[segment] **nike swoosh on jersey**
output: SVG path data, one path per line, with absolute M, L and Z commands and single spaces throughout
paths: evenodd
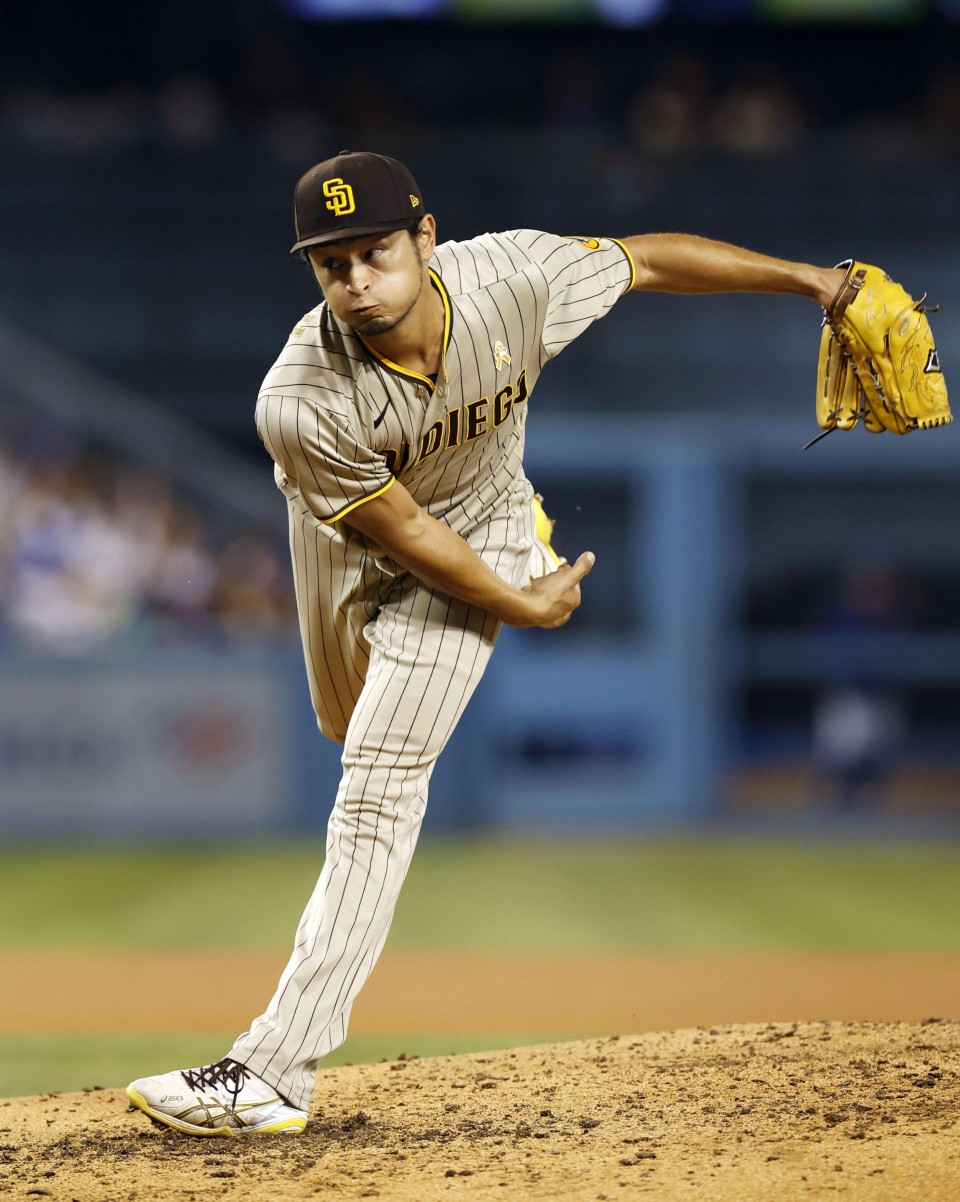
M 384 419 L 390 406 L 389 398 L 386 404 L 378 417 L 373 421 L 373 429 L 377 429 Z

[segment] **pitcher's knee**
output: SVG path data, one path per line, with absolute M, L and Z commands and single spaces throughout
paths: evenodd
M 344 770 L 336 803 L 343 813 L 358 816 L 391 814 L 396 817 L 421 816 L 426 805 L 430 772 L 425 764 L 407 765 L 387 764 L 362 757 L 354 758 L 344 754 Z

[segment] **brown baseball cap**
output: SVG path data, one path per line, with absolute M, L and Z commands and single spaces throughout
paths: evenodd
M 338 155 L 314 166 L 301 177 L 295 189 L 295 219 L 296 239 L 291 254 L 312 245 L 358 236 L 407 228 L 424 211 L 422 193 L 408 169 L 395 159 L 369 152 L 341 151 Z

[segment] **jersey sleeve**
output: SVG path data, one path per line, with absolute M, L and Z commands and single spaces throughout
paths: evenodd
M 312 400 L 296 395 L 267 393 L 260 396 L 257 407 L 257 427 L 261 438 L 276 464 L 275 475 L 278 485 L 288 498 L 298 495 L 309 514 L 322 524 L 340 520 L 358 506 L 385 491 L 395 480 L 383 456 L 358 442 L 345 416 L 325 409 Z
M 547 358 L 552 358 L 597 320 L 605 315 L 619 298 L 632 287 L 635 277 L 634 264 L 625 246 L 614 238 L 566 237 L 519 230 L 516 236 L 543 271 L 547 287 L 547 304 L 540 338 Z

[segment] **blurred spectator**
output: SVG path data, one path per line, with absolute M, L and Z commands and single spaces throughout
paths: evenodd
M 139 89 L 127 86 L 82 93 L 59 91 L 51 87 L 30 85 L 12 88 L 7 92 L 0 122 L 0 128 L 7 139 L 30 150 L 80 158 L 93 155 L 136 149 L 143 141 L 146 133 L 145 96 Z
M 829 636 L 826 672 L 831 682 L 813 705 L 813 757 L 818 770 L 832 791 L 838 808 L 849 810 L 879 805 L 883 786 L 898 766 L 905 748 L 906 714 L 902 697 L 888 682 L 878 677 L 867 637 L 903 629 L 907 621 L 892 573 L 883 564 L 850 564 L 844 572 L 836 598 L 826 606 L 819 625 L 821 634 Z
M 733 155 L 761 157 L 783 154 L 796 146 L 805 131 L 806 119 L 803 103 L 779 67 L 771 61 L 758 59 L 742 65 L 732 82 L 715 101 L 711 124 L 714 141 L 718 148 Z
M 151 621 L 154 638 L 165 640 L 209 634 L 213 625 L 210 603 L 217 570 L 215 553 L 207 546 L 204 527 L 198 516 L 181 504 L 169 506 L 163 540 L 157 548 L 157 556 L 144 592 L 144 602 Z
M 159 474 L 120 468 L 119 464 L 66 448 L 60 442 L 57 455 L 13 451 L 0 443 L 0 632 L 6 645 L 56 655 L 79 655 L 125 644 L 203 638 L 259 639 L 294 632 L 293 604 L 283 548 L 251 534 L 231 537 L 224 548 L 214 547 L 199 513 L 174 494 L 169 481 Z
M 291 626 L 295 619 L 288 565 L 275 548 L 262 539 L 251 535 L 243 535 L 232 541 L 220 557 L 210 599 L 212 612 L 227 636 L 243 639 L 262 637 L 280 633 Z
M 673 157 L 692 153 L 700 148 L 704 137 L 705 113 L 712 88 L 709 72 L 703 62 L 692 56 L 666 56 L 655 67 L 647 83 L 637 91 L 627 106 L 626 117 L 628 131 L 633 144 L 645 155 Z
M 13 634 L 28 647 L 66 653 L 87 651 L 131 626 L 143 577 L 139 547 L 114 521 L 93 491 L 93 478 L 70 467 L 47 467 L 28 479 L 15 509 L 7 549 L 6 594 L 5 605 L 7 621 Z
M 871 686 L 851 684 L 829 689 L 817 701 L 814 713 L 813 739 L 816 764 L 822 777 L 833 787 L 837 806 L 844 811 L 851 811 L 880 803 L 880 789 L 897 766 L 902 750 L 904 731 L 904 714 L 900 698 Z
M 463 138 L 465 110 L 472 124 L 499 124 L 506 136 L 519 124 L 533 140 L 531 152 L 551 153 L 560 134 L 586 145 L 592 139 L 608 144 L 614 136 L 619 77 L 632 78 L 626 51 L 616 51 L 609 64 L 594 51 L 544 51 L 540 101 L 530 94 L 532 70 L 502 70 L 502 52 L 498 50 L 496 88 L 490 89 L 491 65 L 481 54 L 465 54 L 457 37 L 427 37 L 413 55 L 408 46 L 394 54 L 401 61 L 434 63 L 435 70 L 398 72 L 384 57 L 386 42 L 373 37 L 374 54 L 359 67 L 310 61 L 292 29 L 257 30 L 252 21 L 233 63 L 180 69 L 157 59 L 154 84 L 137 76 L 98 87 L 94 75 L 85 87 L 58 85 L 56 72 L 13 75 L 0 96 L 0 140 L 41 153 L 78 158 L 156 148 L 178 151 L 232 149 L 249 160 L 251 127 L 267 155 L 285 166 L 299 167 L 325 152 L 332 140 L 389 143 L 398 136 L 414 144 L 436 129 Z M 708 144 L 722 155 L 768 157 L 794 150 L 811 126 L 811 112 L 822 107 L 814 73 L 802 97 L 780 64 L 794 61 L 780 46 L 775 59 L 758 35 L 744 44 L 766 56 L 748 59 L 716 97 L 706 62 L 717 58 L 707 38 L 690 39 L 693 52 L 668 52 L 654 62 L 647 81 L 623 106 L 630 143 L 646 155 L 679 157 Z M 825 117 L 866 164 L 916 156 L 931 142 L 946 154 L 958 143 L 958 68 L 947 58 L 944 65 L 908 79 L 908 96 L 885 110 L 867 90 Z

